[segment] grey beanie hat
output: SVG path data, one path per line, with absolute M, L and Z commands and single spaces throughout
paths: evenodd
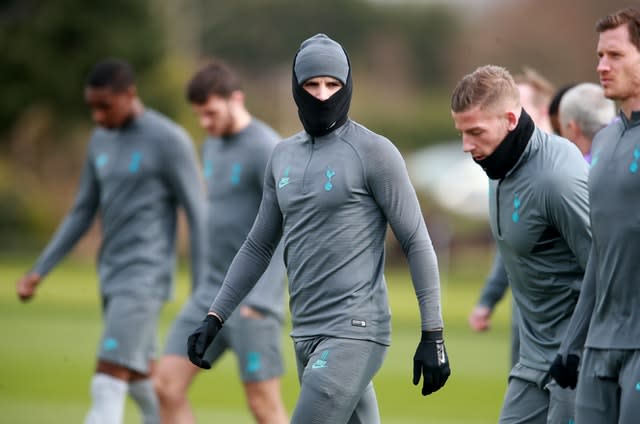
M 349 63 L 346 55 L 341 45 L 324 34 L 320 33 L 302 42 L 294 63 L 294 71 L 299 85 L 311 78 L 322 76 L 327 76 L 335 78 L 346 84 L 349 71 Z

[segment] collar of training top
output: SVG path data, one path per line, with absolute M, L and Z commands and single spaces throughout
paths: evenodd
M 522 107 L 521 115 L 516 127 L 511 131 L 507 135 L 493 153 L 484 159 L 476 161 L 484 170 L 490 179 L 503 179 L 507 174 L 515 165 L 524 151 L 535 129 L 535 123 Z

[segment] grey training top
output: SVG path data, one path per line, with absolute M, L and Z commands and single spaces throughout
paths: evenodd
M 231 265 L 222 289 L 210 308 L 225 320 L 257 280 L 268 263 L 271 254 L 282 236 L 289 280 L 290 306 L 293 326 L 292 337 L 302 339 L 321 335 L 369 340 L 384 344 L 390 344 L 390 314 L 384 275 L 384 245 L 387 223 L 391 226 L 408 260 L 421 315 L 423 330 L 432 330 L 443 327 L 440 305 L 440 288 L 436 256 L 402 157 L 391 141 L 349 120 L 344 125 L 329 134 L 314 139 L 302 132 L 280 143 L 274 151 L 266 172 L 264 193 L 257 219 L 246 241 Z
M 222 285 L 226 272 L 234 257 L 249 233 L 258 212 L 262 196 L 265 170 L 272 151 L 280 139 L 277 133 L 261 121 L 252 117 L 251 124 L 238 133 L 227 137 L 208 137 L 203 145 L 202 151 L 204 175 L 206 180 L 208 201 L 207 223 L 208 251 L 206 286 L 203 286 L 204 294 L 212 301 Z M 277 249 L 268 268 L 256 286 L 245 299 L 243 303 L 264 312 L 269 312 L 282 319 L 284 312 L 284 280 L 285 272 L 282 254 L 282 249 Z
M 591 238 L 588 217 L 589 212 L 587 186 L 588 166 L 577 148 L 566 139 L 545 133 L 536 128 L 527 146 L 513 169 L 501 180 L 490 180 L 490 218 L 491 228 L 504 262 L 514 298 L 520 312 L 520 330 L 521 342 L 519 362 L 526 367 L 545 372 L 556 355 L 577 301 L 590 249 Z
M 97 128 L 92 135 L 77 194 L 72 207 L 32 270 L 44 276 L 68 253 L 89 227 L 99 208 L 101 216 L 102 243 L 100 248 L 98 269 L 101 293 L 105 295 L 140 293 L 146 296 L 166 299 L 172 295 L 177 205 L 184 206 L 190 227 L 191 265 L 194 286 L 202 280 L 205 250 L 204 188 L 192 142 L 185 131 L 167 118 L 154 111 L 148 109 L 120 128 L 113 130 Z
M 580 353 L 583 346 L 599 349 L 640 349 L 640 275 L 638 271 L 638 263 L 640 248 L 640 224 L 638 212 L 640 203 L 640 112 L 633 112 L 631 121 L 620 112 L 620 118 L 597 133 L 593 141 L 593 155 L 589 181 L 591 227 L 593 232 L 593 245 L 585 277 L 584 287 L 567 335 L 560 353 Z

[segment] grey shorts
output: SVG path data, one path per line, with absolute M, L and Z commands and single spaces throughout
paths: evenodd
M 164 300 L 129 294 L 110 296 L 103 299 L 103 309 L 104 329 L 98 351 L 98 359 L 113 363 L 146 375 L 149 371 L 149 362 L 155 358 L 157 343 L 157 324 Z
M 547 372 L 532 369 L 516 364 L 511 372 L 508 386 L 499 420 L 499 424 L 567 424 L 575 421 L 575 390 L 561 388 L 554 380 L 550 379 Z
M 243 382 L 258 382 L 281 376 L 284 372 L 284 366 L 281 349 L 282 333 L 282 324 L 279 319 L 267 313 L 260 318 L 248 318 L 241 315 L 239 307 L 226 322 L 205 354 L 204 358 L 212 364 L 216 362 L 228 348 L 233 351 L 237 358 L 240 376 Z M 168 336 L 165 350 L 165 354 L 177 355 L 187 357 L 187 339 L 200 324 L 208 312 L 210 304 L 202 301 L 202 297 L 196 294 L 189 299 L 174 322 Z
M 388 347 L 371 341 L 328 337 L 319 337 L 311 339 L 299 340 L 295 342 L 296 359 L 301 389 L 291 421 L 292 424 L 312 423 L 317 424 L 380 424 L 380 417 L 374 389 L 371 381 L 383 363 Z
M 578 382 L 576 402 L 576 422 L 581 424 L 614 423 L 626 424 L 637 423 L 640 419 L 640 350 L 611 350 L 586 348 L 584 352 Z

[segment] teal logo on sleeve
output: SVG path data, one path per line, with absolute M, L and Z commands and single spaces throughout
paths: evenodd
M 515 223 L 519 222 L 520 216 L 519 210 L 521 205 L 521 201 L 520 201 L 518 193 L 515 193 L 515 196 L 513 201 L 514 211 L 512 214 L 512 221 Z
M 282 189 L 290 183 L 289 173 L 290 171 L 290 167 L 286 167 L 283 174 L 282 178 L 279 180 L 278 184 L 278 188 Z
M 638 161 L 640 158 L 640 149 L 637 145 L 634 149 L 633 154 L 633 160 L 629 167 L 630 172 L 634 174 L 638 171 L 639 165 L 638 166 Z
M 253 373 L 258 372 L 261 368 L 261 360 L 260 353 L 258 352 L 252 351 L 254 352 L 248 352 L 247 357 L 247 362 L 246 369 L 248 373 Z
M 117 349 L 119 345 L 119 343 L 117 339 L 113 338 L 108 338 L 103 341 L 103 349 L 106 351 L 112 351 Z
M 140 167 L 140 165 L 142 158 L 142 153 L 138 151 L 136 151 L 132 153 L 131 160 L 129 166 L 129 172 L 133 173 L 137 173 Z
M 242 165 L 239 163 L 235 163 L 232 165 L 231 180 L 232 185 L 238 185 L 240 182 L 240 178 L 242 169 Z
M 212 160 L 208 159 L 205 159 L 203 165 L 203 171 L 205 179 L 209 179 L 213 174 L 213 164 Z
M 324 186 L 325 191 L 331 191 L 333 187 L 332 181 L 331 180 L 335 175 L 335 171 L 334 171 L 329 167 L 327 167 L 325 174 L 327 181 Z
M 315 361 L 312 365 L 312 369 L 316 369 L 325 368 L 327 367 L 327 361 L 329 354 L 329 350 L 326 350 L 321 353 L 320 358 Z
M 108 162 L 108 155 L 104 153 L 100 153 L 95 160 L 95 164 L 98 169 L 99 169 L 105 166 Z
M 592 158 L 590 163 L 590 167 L 593 168 L 597 163 L 599 161 L 600 149 L 598 149 L 593 153 Z
M 635 390 L 639 392 L 640 392 L 640 382 L 638 382 L 635 387 Z

